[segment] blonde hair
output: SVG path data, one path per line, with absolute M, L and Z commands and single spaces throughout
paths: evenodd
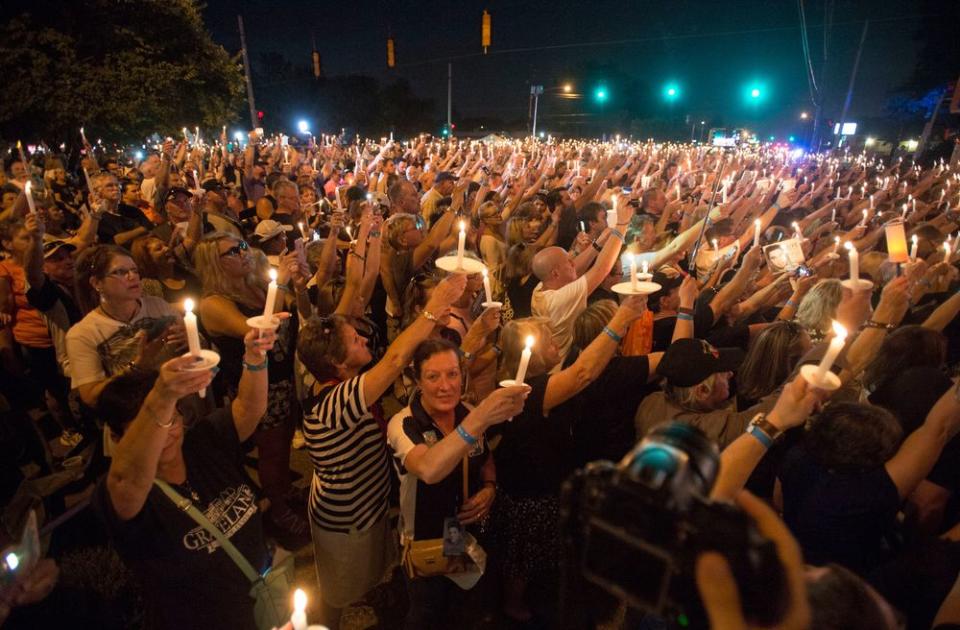
M 700 392 L 705 391 L 710 392 L 714 389 L 717 373 L 709 375 L 704 381 L 689 387 L 680 387 L 671 385 L 668 381 L 664 382 L 663 387 L 665 395 L 668 399 L 684 409 L 694 411 L 710 411 L 711 409 L 700 401 Z
M 529 317 L 512 320 L 505 325 L 501 332 L 500 343 L 502 350 L 499 369 L 500 379 L 511 379 L 515 377 L 520 360 L 521 353 L 525 346 L 525 340 L 527 336 L 532 336 L 534 340 L 530 362 L 528 368 L 528 375 L 535 376 L 546 372 L 546 367 L 540 355 L 541 350 L 546 339 L 550 338 L 550 319 L 542 317 Z
M 605 299 L 593 303 L 576 318 L 573 328 L 573 346 L 583 350 L 597 337 L 612 318 L 617 310 L 618 306 L 616 301 Z
M 222 266 L 222 259 L 219 249 L 219 243 L 224 240 L 228 240 L 238 243 L 242 240 L 234 235 L 224 232 L 216 231 L 207 235 L 198 243 L 194 253 L 194 265 L 202 284 L 204 296 L 221 295 L 238 302 L 245 302 L 247 298 L 243 286 L 262 286 L 264 282 L 264 276 L 257 273 L 256 269 L 241 280 L 230 279 L 225 273 Z
M 830 320 L 835 317 L 838 306 L 842 298 L 842 285 L 839 279 L 826 279 L 817 283 L 802 300 L 798 308 L 796 319 L 807 331 L 824 331 L 830 328 Z

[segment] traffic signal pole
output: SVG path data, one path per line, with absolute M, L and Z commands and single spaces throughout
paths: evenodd
M 251 123 L 251 131 L 259 127 L 256 112 L 249 59 L 245 39 L 245 33 L 242 15 L 238 15 L 238 20 L 242 55 L 249 111 Z

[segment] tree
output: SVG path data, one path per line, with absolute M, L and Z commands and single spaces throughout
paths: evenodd
M 4 76 L 4 97 L 0 101 L 0 132 L 6 137 L 59 142 L 63 138 L 76 137 L 78 126 L 85 125 L 90 135 L 114 141 L 138 141 L 154 132 L 175 136 L 182 126 L 216 128 L 237 119 L 243 96 L 243 77 L 238 58 L 233 58 L 206 32 L 196 0 L 75 0 L 69 3 L 49 0 L 12 0 L 4 10 L 11 18 L 0 24 L 0 76 Z

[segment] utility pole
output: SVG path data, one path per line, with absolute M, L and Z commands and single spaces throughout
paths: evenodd
M 840 138 L 838 142 L 838 147 L 843 142 L 843 128 L 852 98 L 852 94 L 860 60 L 868 28 L 869 20 L 864 23 L 860 40 L 851 74 L 849 85 L 840 119 Z
M 533 98 L 532 130 L 532 136 L 536 137 L 537 131 L 537 125 L 538 103 L 539 96 L 543 94 L 544 89 L 542 85 L 533 85 L 531 88 L 531 94 Z
M 451 131 L 452 117 L 452 62 L 448 62 L 448 82 L 447 105 L 447 129 Z
M 238 20 L 241 43 L 241 49 L 245 75 L 245 79 L 251 126 L 251 130 L 255 129 L 258 127 L 252 82 L 249 60 L 245 38 L 245 33 L 242 15 L 238 15 Z

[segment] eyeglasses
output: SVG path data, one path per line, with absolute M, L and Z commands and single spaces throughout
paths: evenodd
M 242 252 L 246 252 L 249 248 L 248 244 L 244 241 L 239 241 L 239 243 L 225 251 L 220 254 L 221 257 L 232 256 L 240 256 Z
M 110 277 L 119 278 L 131 277 L 131 273 L 133 275 L 139 277 L 141 272 L 135 267 L 129 268 L 118 268 L 110 271 L 105 274 Z

